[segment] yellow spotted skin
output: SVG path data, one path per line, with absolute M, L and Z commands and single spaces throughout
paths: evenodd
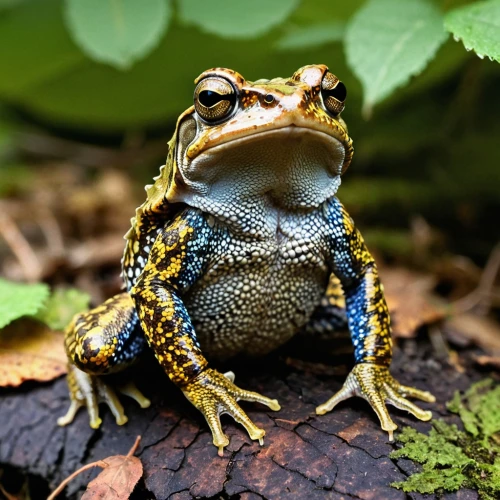
M 128 293 L 123 293 L 109 299 L 101 305 L 89 312 L 76 315 L 66 330 L 65 345 L 68 356 L 78 368 L 92 374 L 105 374 L 121 370 L 134 361 L 143 349 L 145 343 L 143 336 L 140 331 L 133 302 Z
M 431 394 L 400 385 L 389 373 L 392 354 L 390 318 L 375 263 L 355 225 L 336 195 L 341 177 L 351 162 L 354 147 L 340 114 L 344 107 L 346 89 L 325 65 L 311 65 L 298 69 L 291 77 L 251 82 L 233 70 L 217 68 L 206 71 L 195 81 L 194 104 L 179 117 L 165 164 L 151 186 L 146 186 L 147 198 L 137 210 L 127 234 L 122 267 L 126 291 L 87 313 L 75 317 L 66 332 L 66 347 L 71 366 L 69 378 L 72 405 L 60 424 L 69 424 L 80 406 L 87 406 L 92 427 L 100 426 L 97 404 L 104 399 L 120 424 L 126 421 L 120 402 L 101 376 L 118 371 L 135 361 L 147 344 L 166 373 L 206 419 L 220 454 L 229 442 L 221 427 L 220 414 L 227 413 L 245 427 L 251 438 L 261 442 L 266 431 L 255 426 L 238 404 L 239 400 L 258 402 L 279 411 L 278 401 L 235 386 L 233 372 L 222 374 L 212 367 L 213 360 L 244 354 L 256 356 L 272 351 L 299 333 L 324 334 L 347 325 L 351 333 L 356 363 L 342 389 L 315 410 L 319 415 L 331 410 L 338 402 L 356 395 L 368 400 L 391 438 L 396 425 L 389 416 L 386 402 L 406 410 L 424 421 L 432 417 L 405 398 L 410 397 L 432 402 Z M 132 386 L 120 389 L 146 407 L 149 402 Z
M 339 202 L 333 204 L 331 217 L 340 219 L 341 233 L 334 231 L 331 244 L 334 249 L 334 273 L 339 276 L 343 276 L 342 284 L 345 292 L 346 307 L 348 312 L 348 322 L 352 337 L 355 350 L 355 358 L 357 362 L 369 362 L 389 366 L 392 358 L 392 345 L 389 314 L 375 262 L 368 250 L 359 231 L 357 231 L 351 218 Z
M 181 214 L 157 237 L 141 276 L 131 290 L 143 331 L 159 362 L 163 367 L 172 381 L 181 386 L 187 384 L 208 365 L 201 352 L 190 317 L 185 308 L 181 298 L 184 293 L 199 277 L 203 269 L 209 232 L 208 224 L 193 226 L 194 218 L 187 214 Z

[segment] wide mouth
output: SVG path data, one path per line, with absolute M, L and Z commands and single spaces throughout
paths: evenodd
M 218 153 L 222 149 L 231 149 L 245 145 L 250 142 L 258 142 L 263 139 L 276 140 L 286 139 L 287 135 L 291 139 L 298 140 L 313 136 L 317 141 L 322 142 L 327 146 L 330 145 L 333 149 L 338 150 L 339 145 L 343 146 L 340 140 L 333 136 L 319 130 L 293 124 L 266 130 L 261 130 L 254 132 L 250 132 L 243 137 L 233 138 L 229 137 L 213 146 L 209 146 L 197 155 Z
M 289 125 L 283 127 L 257 131 L 238 138 L 229 138 L 224 142 L 205 149 L 190 161 L 186 163 L 182 169 L 183 176 L 195 182 L 207 182 L 209 178 L 213 180 L 217 177 L 227 179 L 232 175 L 258 175 L 262 179 L 271 177 L 285 179 L 291 176 L 298 176 L 300 172 L 325 172 L 328 176 L 332 177 L 341 175 L 346 157 L 346 149 L 344 143 L 333 136 L 319 130 L 301 126 Z

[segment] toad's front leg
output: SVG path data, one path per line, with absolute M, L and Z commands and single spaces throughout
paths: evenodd
M 428 402 L 436 401 L 434 396 L 428 392 L 401 385 L 392 376 L 389 372 L 392 355 L 392 345 L 389 314 L 375 263 L 354 223 L 338 200 L 334 199 L 327 203 L 325 212 L 329 228 L 328 243 L 330 250 L 332 271 L 341 281 L 345 293 L 347 318 L 354 346 L 356 364 L 341 390 L 316 409 L 317 414 L 323 414 L 331 410 L 341 401 L 354 396 L 360 396 L 368 401 L 378 416 L 383 430 L 388 431 L 390 441 L 397 426 L 390 417 L 385 402 L 411 413 L 420 420 L 431 420 L 432 412 L 423 410 L 405 398 L 411 397 Z
M 262 441 L 266 431 L 255 426 L 238 404 L 238 400 L 255 401 L 266 405 L 273 410 L 280 410 L 278 402 L 253 392 L 243 390 L 233 384 L 234 376 L 230 371 L 225 376 L 210 367 L 202 353 L 189 315 L 181 298 L 203 273 L 210 254 L 210 242 L 214 235 L 203 215 L 197 210 L 187 209 L 159 234 L 150 252 L 147 264 L 131 292 L 146 337 L 158 360 L 171 380 L 180 387 L 186 396 L 204 415 L 212 431 L 214 444 L 222 456 L 223 448 L 230 443 L 221 426 L 220 414 L 227 413 L 244 426 L 252 439 Z

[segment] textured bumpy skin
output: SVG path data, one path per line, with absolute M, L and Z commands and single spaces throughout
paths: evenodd
M 256 427 L 236 402 L 243 400 L 257 402 L 279 411 L 278 401 L 236 387 L 232 371 L 223 375 L 210 366 L 207 359 L 228 358 L 239 353 L 258 355 L 274 350 L 299 332 L 323 334 L 348 322 L 357 362 L 342 389 L 316 411 L 321 414 L 331 410 L 338 402 L 355 395 L 367 399 L 378 415 L 383 429 L 391 435 L 396 426 L 389 416 L 385 402 L 409 411 L 424 421 L 432 417 L 405 398 L 410 397 L 433 402 L 431 394 L 400 385 L 389 373 L 392 351 L 389 314 L 374 261 L 354 223 L 336 197 L 341 175 L 350 163 L 353 151 L 346 125 L 340 117 L 346 93 L 343 84 L 323 65 L 301 67 L 291 78 L 247 82 L 235 71 L 218 68 L 203 73 L 196 81 L 194 104 L 179 119 L 166 162 L 152 186 L 147 186 L 147 199 L 137 210 L 129 231 L 123 260 L 123 275 L 127 290 L 88 313 L 77 316 L 67 330 L 66 345 L 71 367 L 69 378 L 72 405 L 60 425 L 69 423 L 80 406 L 88 406 L 92 426 L 99 426 L 97 403 L 107 401 L 120 424 L 127 420 L 117 398 L 100 375 L 121 370 L 136 359 L 146 341 L 168 376 L 205 416 L 220 454 L 228 443 L 218 417 L 227 412 L 245 427 L 252 439 L 262 441 L 265 431 Z M 119 388 L 144 406 L 149 403 L 134 387 Z

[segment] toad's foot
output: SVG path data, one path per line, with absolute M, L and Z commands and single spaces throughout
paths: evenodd
M 128 421 L 123 408 L 115 392 L 109 385 L 104 382 L 102 377 L 88 374 L 80 370 L 70 363 L 67 378 L 70 391 L 71 404 L 66 415 L 57 420 L 58 425 L 63 426 L 67 425 L 72 422 L 76 414 L 80 408 L 86 406 L 89 415 L 90 425 L 93 429 L 98 429 L 102 422 L 99 416 L 98 405 L 102 402 L 106 403 L 114 415 L 118 425 L 123 425 Z M 150 401 L 131 383 L 116 386 L 117 391 L 130 397 L 137 401 L 142 408 L 150 407 Z
M 406 399 L 406 397 L 412 397 L 427 402 L 435 402 L 435 397 L 428 392 L 401 385 L 389 373 L 388 367 L 369 363 L 359 363 L 352 370 L 342 388 L 325 403 L 316 408 L 316 413 L 322 415 L 330 411 L 340 402 L 354 396 L 362 397 L 368 401 L 376 413 L 380 421 L 382 429 L 389 433 L 389 440 L 393 441 L 393 431 L 398 428 L 390 416 L 385 403 L 386 401 L 396 407 L 408 411 L 420 420 L 427 421 L 431 419 L 433 414 L 429 411 L 425 411 Z
M 276 411 L 281 410 L 277 400 L 268 398 L 257 393 L 240 389 L 233 383 L 235 376 L 233 372 L 228 372 L 224 375 L 213 369 L 207 369 L 200 374 L 193 381 L 183 388 L 184 394 L 193 405 L 202 412 L 210 427 L 213 437 L 213 443 L 218 449 L 219 456 L 223 456 L 223 448 L 229 444 L 229 439 L 223 432 L 220 421 L 220 415 L 226 413 L 230 415 L 238 422 L 245 427 L 251 439 L 256 440 L 262 445 L 265 431 L 255 425 L 236 402 L 242 400 L 261 403 Z

